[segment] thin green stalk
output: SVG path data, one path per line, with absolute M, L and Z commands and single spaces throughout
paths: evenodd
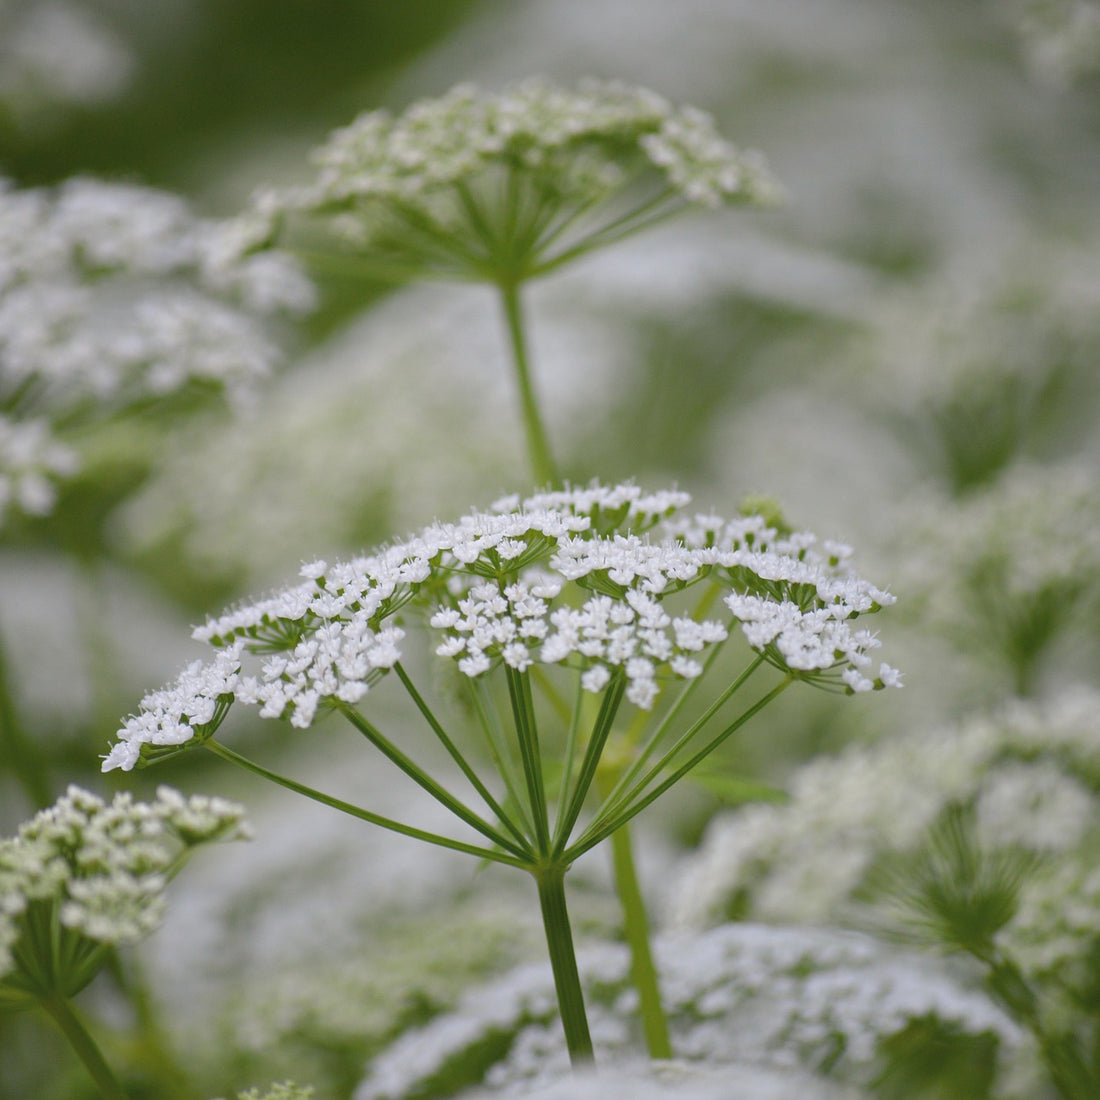
M 486 736 L 486 744 L 516 811 L 522 815 L 527 837 L 534 837 L 534 825 L 527 812 L 519 784 L 513 774 L 515 763 L 503 733 L 495 704 L 482 680 L 473 680 L 463 676 L 463 681 L 467 688 L 480 725 Z
M 654 751 L 667 726 L 667 721 L 662 721 L 642 751 L 618 779 L 593 822 L 593 827 L 614 814 L 620 806 L 626 804 L 688 744 L 764 662 L 764 656 L 757 656 L 743 671 L 714 701 L 650 770 L 645 780 L 634 787 L 630 794 L 624 793 L 637 776 Z
M 395 672 L 418 709 L 451 757 L 489 808 L 522 847 L 526 845 L 526 839 L 481 780 L 446 732 L 403 668 L 399 661 L 394 667 Z
M 601 702 L 601 706 L 592 730 L 575 786 L 569 797 L 567 806 L 560 814 L 555 831 L 553 852 L 558 855 L 565 848 L 597 771 L 598 764 L 625 691 L 625 678 L 620 672 L 606 688 Z
M 212 738 L 204 742 L 204 746 L 216 755 L 283 787 L 356 818 L 406 836 L 483 859 L 529 870 L 534 858 L 517 858 L 498 851 L 469 844 L 410 826 L 360 808 L 273 772 L 233 751 Z
M 40 998 L 41 1007 L 52 1017 L 91 1076 L 104 1100 L 129 1100 L 99 1048 L 67 999 L 60 997 Z
M 603 818 L 600 823 L 594 822 L 576 844 L 563 853 L 563 858 L 571 862 L 619 829 L 677 782 L 746 722 L 781 694 L 794 680 L 789 676 L 778 685 L 762 697 L 657 786 L 640 798 L 641 793 L 660 772 L 664 766 L 664 761 L 654 769 L 631 791 L 629 796 L 620 802 L 627 807 L 611 819 Z
M 521 412 L 531 466 L 536 483 L 547 486 L 560 484 L 560 478 L 552 452 L 531 376 L 524 323 L 520 299 L 520 284 L 510 281 L 498 284 L 508 329 L 512 357 L 519 393 Z
M 630 953 L 632 982 L 639 995 L 639 1009 L 649 1055 L 654 1059 L 669 1059 L 673 1056 L 666 1015 L 663 1007 L 656 968 L 650 946 L 648 920 L 637 877 L 630 830 L 625 825 L 611 834 L 611 843 L 615 886 L 623 914 L 623 929 Z
M 540 262 L 531 269 L 529 277 L 541 277 L 572 261 L 594 250 L 623 240 L 641 231 L 652 227 L 680 212 L 682 204 L 674 204 L 659 210 L 660 204 L 673 196 L 668 192 L 653 198 L 634 210 L 595 231 L 553 256 Z
M 537 883 L 541 909 L 561 1018 L 571 1062 L 574 1067 L 589 1065 L 594 1061 L 593 1051 L 567 910 L 564 888 L 565 865 L 554 863 L 532 872 Z
M 545 788 L 533 702 L 531 698 L 529 677 L 525 674 L 506 666 L 507 679 L 512 710 L 527 788 L 537 850 L 540 856 L 545 856 L 549 849 L 549 824 Z
M 528 854 L 525 847 L 520 847 L 466 806 L 425 772 L 391 742 L 368 720 L 353 707 L 346 704 L 341 704 L 337 707 L 347 720 L 393 763 L 419 786 L 459 818 L 495 844 L 521 858 L 525 858 Z

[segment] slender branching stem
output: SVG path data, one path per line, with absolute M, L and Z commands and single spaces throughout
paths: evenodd
M 39 1003 L 56 1023 L 83 1064 L 95 1083 L 103 1100 L 127 1100 L 127 1096 L 91 1035 L 68 1000 L 61 996 L 41 998 Z
M 525 858 L 470 844 L 410 826 L 371 812 L 324 793 L 274 772 L 242 756 L 213 739 L 208 739 L 203 745 L 216 755 L 283 787 L 356 818 L 405 836 L 487 860 L 529 870 L 534 861 L 533 854 L 527 853 Z
M 735 680 L 727 687 L 650 769 L 643 780 L 636 782 L 637 777 L 655 749 L 668 723 L 662 722 L 643 750 L 618 780 L 606 799 L 592 824 L 593 828 L 617 813 L 622 806 L 627 804 L 673 760 L 686 745 L 690 743 L 734 694 L 743 687 L 752 674 L 758 670 L 764 661 L 764 656 L 757 656 Z
M 566 904 L 564 881 L 566 865 L 556 862 L 532 870 L 537 884 L 544 926 L 560 1012 L 571 1062 L 575 1068 L 593 1063 L 593 1051 Z
M 463 677 L 479 724 L 485 734 L 488 751 L 504 783 L 512 806 L 520 817 L 527 837 L 533 838 L 535 834 L 534 826 L 521 791 L 522 785 L 515 777 L 514 772 L 518 766 L 511 751 L 511 742 L 505 736 L 495 701 L 483 681 Z
M 549 829 L 547 803 L 538 734 L 529 678 L 526 674 L 506 666 L 510 700 L 527 789 L 529 805 L 533 822 L 536 849 L 540 856 L 545 856 L 549 850 Z
M 527 843 L 524 835 L 500 805 L 449 736 L 411 680 L 399 661 L 393 669 L 418 709 L 451 757 L 489 808 L 522 847 Z
M 571 862 L 611 835 L 664 793 L 757 713 L 779 696 L 794 680 L 789 674 L 783 681 L 748 708 L 733 722 L 712 738 L 700 749 L 656 786 L 642 796 L 643 791 L 660 771 L 660 766 L 645 777 L 621 803 L 623 809 L 611 818 L 603 817 L 598 822 L 593 822 L 577 842 L 564 853 L 562 858 Z
M 553 851 L 559 855 L 566 845 L 597 771 L 598 764 L 625 692 L 625 677 L 619 673 L 605 690 L 600 709 L 587 744 L 578 777 L 556 826 Z
M 337 707 L 347 720 L 393 763 L 419 786 L 457 817 L 497 845 L 522 859 L 529 855 L 524 847 L 519 846 L 470 809 L 429 775 L 398 748 L 355 708 L 347 704 L 341 704 Z

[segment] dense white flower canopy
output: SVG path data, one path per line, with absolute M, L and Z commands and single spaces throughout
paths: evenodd
M 313 562 L 303 566 L 300 583 L 207 621 L 193 636 L 217 647 L 214 659 L 190 664 L 175 683 L 144 698 L 140 712 L 126 720 L 102 767 L 130 769 L 142 761 L 213 735 L 234 702 L 258 705 L 262 717 L 285 718 L 300 729 L 310 726 L 322 707 L 352 707 L 403 658 L 406 616 L 419 612 L 432 632 L 434 652 L 472 680 L 502 666 L 520 674 L 535 664 L 574 668 L 584 690 L 598 694 L 615 680 L 633 705 L 649 710 L 666 681 L 696 679 L 703 671 L 701 656 L 739 624 L 748 643 L 767 661 L 794 678 L 849 692 L 900 684 L 898 673 L 885 664 L 873 673 L 870 652 L 880 644 L 871 632 L 853 625 L 856 618 L 893 602 L 893 596 L 856 575 L 848 564 L 850 548 L 803 533 L 782 533 L 757 514 L 730 519 L 686 512 L 690 497 L 679 491 L 646 493 L 634 484 L 597 485 L 500 500 L 488 511 L 470 513 L 453 523 L 435 523 L 412 537 L 344 563 Z M 718 585 L 728 617 L 672 613 L 664 601 L 703 581 Z M 258 675 L 246 667 L 249 656 L 260 659 Z

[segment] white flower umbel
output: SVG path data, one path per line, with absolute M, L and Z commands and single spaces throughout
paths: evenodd
M 1021 1041 L 1020 1031 L 985 995 L 968 989 L 945 968 L 863 936 L 829 930 L 772 928 L 760 925 L 727 925 L 699 935 L 658 938 L 655 947 L 677 1049 L 689 1065 L 711 1068 L 751 1064 L 764 1070 L 800 1071 L 804 1085 L 813 1072 L 829 1074 L 815 1083 L 824 1097 L 834 1088 L 868 1084 L 883 1056 L 885 1042 L 919 1020 L 937 1024 L 947 1033 L 990 1038 L 1009 1051 Z M 553 986 L 547 968 L 527 965 L 490 984 L 470 991 L 455 1011 L 406 1034 L 372 1062 L 354 1100 L 393 1100 L 419 1091 L 457 1065 L 504 1095 L 540 1095 L 537 1089 L 561 1075 L 567 1063 L 560 1033 L 553 1026 Z M 594 1042 L 614 1082 L 616 1065 L 631 1065 L 633 995 L 628 983 L 628 954 L 625 948 L 606 946 L 580 952 L 580 967 L 589 996 Z
M 691 205 L 767 204 L 778 191 L 758 154 L 740 152 L 718 135 L 709 116 L 692 108 L 674 108 L 656 93 L 617 82 L 588 80 L 569 90 L 543 80 L 530 80 L 494 95 L 463 84 L 437 99 L 418 101 L 397 119 L 382 111 L 369 112 L 335 133 L 315 155 L 319 170 L 314 182 L 287 191 L 262 191 L 241 223 L 241 248 L 263 248 L 296 222 L 321 222 L 334 240 L 335 251 L 314 258 L 353 275 L 402 281 L 424 277 L 489 283 L 498 292 L 506 324 L 533 476 L 537 482 L 560 483 L 531 372 L 521 297 L 523 285 L 584 255 L 651 227 Z
M 126 720 L 102 768 L 127 770 L 196 745 L 343 812 L 404 834 L 528 871 L 537 879 L 571 1053 L 580 1060 L 591 1055 L 564 904 L 563 875 L 575 859 L 614 834 L 796 680 L 847 693 L 900 684 L 895 669 L 870 667 L 877 638 L 853 622 L 894 599 L 850 570 L 847 547 L 775 529 L 759 516 L 682 515 L 690 497 L 674 490 L 647 494 L 633 484 L 595 485 L 511 498 L 345 563 L 314 562 L 302 567 L 300 583 L 205 623 L 193 636 L 217 648 L 213 660 L 191 664 L 175 683 L 146 697 L 139 713 Z M 275 774 L 224 746 L 215 735 L 235 704 L 256 705 L 261 715 L 307 729 L 323 713 L 337 711 L 395 766 L 492 846 L 484 847 L 389 819 Z M 490 812 L 485 818 L 434 779 L 366 716 L 360 706 L 384 678 L 398 679 L 410 702 Z M 404 670 L 408 633 L 422 637 L 464 689 L 496 774 L 494 792 Z M 614 732 L 621 761 L 595 815 L 578 828 L 603 752 Z M 756 654 L 739 675 L 713 676 L 716 660 L 737 628 Z M 740 713 L 725 710 L 734 696 L 769 665 L 779 676 Z M 709 699 L 703 714 L 688 721 L 681 711 L 711 671 Z M 615 728 L 624 701 L 636 711 L 628 730 Z
M 153 803 L 137 803 L 125 792 L 109 803 L 75 786 L 65 796 L 22 826 L 16 838 L 0 840 L 0 943 L 7 944 L 7 954 L 0 957 L 0 1003 L 16 1004 L 39 997 L 71 996 L 88 983 L 104 960 L 107 947 L 134 943 L 156 930 L 164 913 L 164 889 L 190 850 L 211 841 L 247 837 L 242 807 L 218 798 L 185 797 L 169 787 L 160 787 Z
M 303 312 L 312 302 L 312 289 L 292 259 L 272 253 L 243 257 L 233 243 L 235 224 L 198 219 L 178 197 L 142 187 L 75 178 L 55 189 L 18 190 L 0 183 L 0 522 L 6 505 L 38 514 L 51 508 L 52 481 L 72 473 L 72 457 L 53 436 L 191 386 L 221 389 L 238 405 L 281 358 L 264 325 L 267 314 Z
M 106 1100 L 125 1100 L 125 1094 L 69 1000 L 88 985 L 107 961 L 113 947 L 135 943 L 159 927 L 165 909 L 165 887 L 195 848 L 214 841 L 248 837 L 242 807 L 219 798 L 185 797 L 171 788 L 160 787 L 153 803 L 135 802 L 128 793 L 118 794 L 110 804 L 73 785 L 63 797 L 22 826 L 16 838 L 0 840 L 0 1008 L 17 1009 L 38 1006 L 56 1022 Z
M 314 155 L 319 170 L 313 183 L 281 192 L 265 192 L 256 197 L 256 233 L 283 216 L 304 214 L 328 219 L 331 229 L 352 251 L 365 253 L 370 265 L 419 269 L 434 275 L 513 282 L 545 272 L 578 255 L 629 234 L 688 204 L 763 203 L 775 200 L 777 189 L 758 154 L 740 152 L 718 135 L 709 116 L 693 108 L 675 108 L 656 93 L 617 82 L 589 80 L 569 89 L 535 78 L 494 95 L 464 84 L 435 99 L 418 101 L 396 118 L 383 111 L 368 112 L 334 134 Z

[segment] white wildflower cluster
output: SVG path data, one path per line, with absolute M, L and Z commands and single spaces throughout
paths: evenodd
M 335 134 L 314 154 L 319 171 L 313 183 L 280 193 L 266 192 L 256 198 L 255 229 L 287 212 L 334 215 L 333 228 L 356 246 L 399 246 L 426 259 L 444 254 L 451 263 L 471 238 L 487 243 L 499 232 L 509 232 L 535 254 L 580 214 L 619 195 L 647 170 L 664 177 L 657 193 L 662 199 L 713 206 L 726 202 L 761 203 L 773 200 L 778 191 L 758 154 L 741 152 L 719 137 L 709 116 L 693 108 L 676 108 L 654 92 L 613 81 L 587 80 L 570 90 L 536 78 L 494 95 L 464 84 L 435 99 L 418 101 L 397 118 L 384 111 L 367 112 Z M 505 177 L 512 181 L 514 206 L 510 214 L 482 206 Z
M 980 844 L 990 850 L 1018 849 L 1040 855 L 1051 869 L 1076 863 L 1100 827 L 1100 703 L 1095 692 L 1079 687 L 1048 706 L 1017 704 L 992 717 L 981 717 L 955 728 L 896 735 L 874 746 L 853 746 L 837 757 L 814 760 L 792 776 L 788 805 L 754 805 L 715 820 L 678 886 L 672 916 L 674 924 L 696 927 L 734 915 L 767 920 L 821 922 L 844 920 L 853 914 L 855 902 L 876 866 L 920 849 L 937 822 L 954 806 L 972 809 Z M 1091 895 L 1068 902 L 1074 895 L 1058 892 L 1045 914 L 1050 918 L 1059 907 L 1066 921 L 1095 926 L 1098 916 Z M 1055 924 L 1041 933 L 1038 918 L 1022 914 L 1032 942 L 1066 940 Z M 1004 935 L 1015 936 L 1013 922 Z
M 0 0 L 0 101 L 18 120 L 40 122 L 44 111 L 57 107 L 106 103 L 118 97 L 129 86 L 135 62 L 128 46 L 85 6 L 64 0 Z
M 846 564 L 847 549 L 826 543 L 820 553 L 811 534 L 781 534 L 755 515 L 725 522 L 712 516 L 675 520 L 690 498 L 679 492 L 646 493 L 632 484 L 573 489 L 499 501 L 491 512 L 473 512 L 456 523 L 435 523 L 414 537 L 345 563 L 313 562 L 302 569 L 303 582 L 252 605 L 238 607 L 196 629 L 194 636 L 219 648 L 213 662 L 191 664 L 175 684 L 146 698 L 140 713 L 126 721 L 103 769 L 123 768 L 214 732 L 232 701 L 260 705 L 262 717 L 286 717 L 297 727 L 308 727 L 322 705 L 355 705 L 402 657 L 401 609 L 421 609 L 438 636 L 433 649 L 472 679 L 502 665 L 521 673 L 535 663 L 566 666 L 581 673 L 583 688 L 596 694 L 621 677 L 630 702 L 651 709 L 664 679 L 692 679 L 702 672 L 700 656 L 740 621 L 746 638 L 767 660 L 795 678 L 851 691 L 898 684 L 897 672 L 884 664 L 873 681 L 867 671 L 877 639 L 850 621 L 893 601 L 891 596 L 855 575 Z M 731 621 L 670 614 L 663 603 L 703 579 L 721 586 Z M 246 651 L 262 658 L 259 676 L 242 670 Z M 779 609 L 778 620 L 760 626 L 768 601 Z
M 165 908 L 164 890 L 186 852 L 207 842 L 248 837 L 242 807 L 222 799 L 194 796 L 187 798 L 169 787 L 159 787 L 155 802 L 135 802 L 128 793 L 121 793 L 110 803 L 72 785 L 64 797 L 23 825 L 16 837 L 0 840 L 0 997 L 34 983 L 33 971 L 25 971 L 22 964 L 43 947 L 38 935 L 44 921 L 84 940 L 106 945 L 134 943 L 159 928 Z M 59 968 L 76 965 L 88 949 L 64 943 L 62 934 L 50 940 L 63 955 L 56 961 Z M 74 982 L 91 976 L 77 972 Z
M 1021 1041 L 1017 1028 L 984 995 L 964 989 L 946 969 L 858 935 L 825 930 L 783 929 L 754 925 L 728 925 L 700 935 L 658 938 L 655 947 L 674 1048 L 684 1061 L 714 1067 L 749 1063 L 760 1068 L 827 1072 L 838 1085 L 867 1083 L 884 1042 L 917 1020 L 935 1020 L 956 1033 L 992 1037 L 1008 1052 Z M 545 966 L 524 966 L 497 981 L 469 992 L 457 1010 L 401 1037 L 371 1064 L 354 1100 L 398 1100 L 457 1065 L 478 1072 L 491 1093 L 523 1094 L 561 1075 L 568 1068 L 564 1039 L 557 1021 L 551 975 Z M 629 1062 L 637 1040 L 633 1032 L 634 993 L 628 987 L 629 956 L 625 948 L 606 946 L 582 951 L 578 957 L 594 1045 L 601 1068 Z
M 237 229 L 231 224 L 197 218 L 181 199 L 153 189 L 75 178 L 55 189 L 18 190 L 0 183 L 0 423 L 0 484 L 15 485 L 35 476 L 41 481 L 71 472 L 71 460 L 62 461 L 43 427 L 23 427 L 34 435 L 35 446 L 22 442 L 11 425 L 52 425 L 55 430 L 177 392 L 189 383 L 217 386 L 238 404 L 280 358 L 264 327 L 266 314 L 302 312 L 312 303 L 312 289 L 290 257 L 274 253 L 242 257 L 230 241 Z M 34 511 L 48 507 L 48 493 L 40 487 L 25 493 Z M 13 502 L 21 502 L 22 494 L 9 492 Z

